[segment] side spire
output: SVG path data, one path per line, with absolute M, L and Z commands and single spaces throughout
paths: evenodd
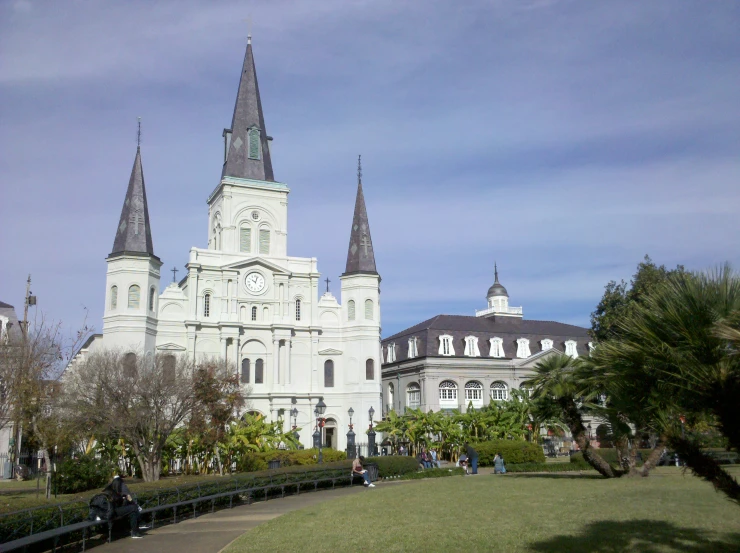
M 248 40 L 230 129 L 224 129 L 225 147 L 225 157 L 222 176 L 269 181 L 274 181 L 269 145 L 270 138 L 267 134 L 258 86 L 252 46 L 252 38 L 250 33 Z
M 136 254 L 145 254 L 154 256 L 153 245 L 141 157 L 140 145 L 141 141 L 141 123 L 139 118 L 137 134 L 137 149 L 127 191 L 111 253 L 109 257 L 131 253 Z
M 499 283 L 499 279 L 498 274 L 496 261 L 494 265 L 495 269 L 495 283 Z
M 358 170 L 357 175 L 358 179 L 357 192 L 346 266 L 344 275 L 353 274 L 378 274 L 376 268 L 374 253 L 370 232 L 369 224 L 361 181 L 362 174 L 361 163 L 361 155 L 358 158 Z

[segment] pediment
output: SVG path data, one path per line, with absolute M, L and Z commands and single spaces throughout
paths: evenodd
M 177 344 L 171 343 L 168 343 L 160 345 L 155 348 L 160 351 L 179 351 L 181 352 L 186 351 L 186 347 Z
M 530 364 L 538 362 L 547 357 L 554 354 L 561 355 L 564 353 L 558 349 L 554 347 L 548 350 L 539 352 L 524 359 L 519 359 L 515 360 L 518 361 L 517 366 L 521 366 Z
M 258 256 L 254 256 L 223 266 L 222 269 L 229 269 L 238 270 L 259 265 L 271 271 L 272 273 L 290 276 L 291 272 L 278 265 Z
M 318 351 L 319 355 L 339 355 L 343 353 L 342 351 L 332 348 L 327 348 Z

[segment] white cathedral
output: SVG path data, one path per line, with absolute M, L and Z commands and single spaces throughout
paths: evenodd
M 186 277 L 159 293 L 162 262 L 154 253 L 140 149 L 136 154 L 112 251 L 107 258 L 106 293 L 103 332 L 86 344 L 83 350 L 113 349 L 138 355 L 161 354 L 197 358 L 217 356 L 230 362 L 248 393 L 249 408 L 275 421 L 282 416 L 288 430 L 290 410 L 297 408 L 302 445 L 311 447 L 315 421 L 313 411 L 320 398 L 326 403 L 324 445 L 345 450 L 350 408 L 360 429 L 368 427 L 369 408 L 381 412 L 379 275 L 376 268 L 360 173 L 345 272 L 340 278 L 342 305 L 328 290 L 319 298 L 321 279 L 316 258 L 289 257 L 287 253 L 288 186 L 274 178 L 270 154 L 270 140 L 265 126 L 250 37 L 248 41 L 230 129 L 224 129 L 224 160 L 219 183 L 208 197 L 208 248 L 191 247 Z

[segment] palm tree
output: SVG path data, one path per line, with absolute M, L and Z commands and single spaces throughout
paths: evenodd
M 674 275 L 652 292 L 619 323 L 619 338 L 599 345 L 597 351 L 599 363 L 610 371 L 610 379 L 627 387 L 626 380 L 634 376 L 653 384 L 644 388 L 635 409 L 652 397 L 665 407 L 655 418 L 661 422 L 661 429 L 670 444 L 683 458 L 694 473 L 709 480 L 729 497 L 740 503 L 740 485 L 728 474 L 689 437 L 683 436 L 677 423 L 678 417 L 702 417 L 709 415 L 715 419 L 719 430 L 734 448 L 740 448 L 740 407 L 737 400 L 740 395 L 740 358 L 737 354 L 740 329 L 740 278 L 726 265 L 717 270 L 702 274 L 684 273 Z
M 605 477 L 610 478 L 622 476 L 624 472 L 613 468 L 599 455 L 592 448 L 583 423 L 581 404 L 582 391 L 575 373 L 578 362 L 569 356 L 552 354 L 536 365 L 534 369 L 535 375 L 523 384 L 533 389 L 533 398 L 542 400 L 543 404 L 548 404 L 557 409 L 563 421 L 568 428 L 583 454 L 584 459 L 596 470 Z

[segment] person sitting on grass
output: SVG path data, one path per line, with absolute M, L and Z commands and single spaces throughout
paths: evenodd
M 494 474 L 502 474 L 506 473 L 503 456 L 498 452 L 494 458 Z
M 369 474 L 367 470 L 363 469 L 362 463 L 364 462 L 365 458 L 360 456 L 353 460 L 352 469 L 353 474 L 361 475 L 364 480 L 364 486 L 369 487 L 376 487 L 370 480 Z
M 468 473 L 468 459 L 466 454 L 462 453 L 459 457 L 458 462 L 458 466 L 462 468 L 464 468 L 465 474 L 466 476 Z

